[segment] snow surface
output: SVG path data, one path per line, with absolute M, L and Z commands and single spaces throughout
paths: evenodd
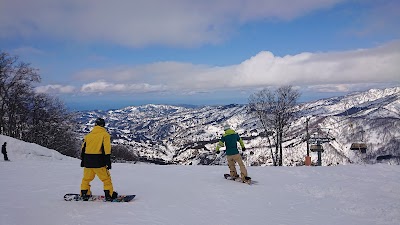
M 365 165 L 345 165 L 329 167 L 248 167 L 249 174 L 257 183 L 251 186 L 223 179 L 223 173 L 228 172 L 228 168 L 224 166 L 162 166 L 143 164 L 114 164 L 111 173 L 116 191 L 122 194 L 137 194 L 136 198 L 129 203 L 93 202 L 67 202 L 63 200 L 64 193 L 79 192 L 82 173 L 79 160 L 67 157 L 49 149 L 0 135 L 0 144 L 7 140 L 10 163 L 0 159 L 0 172 L 2 193 L 0 197 L 0 225 L 121 225 L 125 224 L 178 225 L 244 225 L 248 224 L 301 225 L 317 224 L 326 225 L 374 225 L 381 224 L 400 225 L 400 166 L 383 164 Z M 92 191 L 96 194 L 102 194 L 102 184 L 96 177 L 92 184 Z

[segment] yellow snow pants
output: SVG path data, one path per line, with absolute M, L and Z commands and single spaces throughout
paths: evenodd
M 236 170 L 235 163 L 239 163 L 238 164 L 240 168 L 241 176 L 242 180 L 245 180 L 245 178 L 247 175 L 247 170 L 243 162 L 240 154 L 237 154 L 233 155 L 229 155 L 227 156 L 228 166 L 230 170 L 230 173 L 231 177 L 238 177 L 238 175 Z
M 88 190 L 88 194 L 90 195 L 91 194 L 90 187 L 90 183 L 95 177 L 96 174 L 103 183 L 104 187 L 104 190 L 109 190 L 110 195 L 111 194 L 113 193 L 113 187 L 110 173 L 109 172 L 106 168 L 107 167 L 102 167 L 100 168 L 84 168 L 82 181 L 81 186 L 81 190 Z

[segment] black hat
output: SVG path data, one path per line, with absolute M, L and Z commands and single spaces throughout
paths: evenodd
M 97 118 L 95 122 L 96 125 L 104 127 L 105 125 L 105 120 L 101 118 Z

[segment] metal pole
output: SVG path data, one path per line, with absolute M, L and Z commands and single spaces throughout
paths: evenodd
M 309 139 L 310 135 L 309 137 L 308 123 L 310 119 L 311 118 L 306 118 L 306 137 L 307 151 L 307 156 L 308 158 L 310 154 L 309 153 L 310 149 L 309 151 Z
M 321 166 L 322 164 L 322 156 L 321 151 L 318 151 L 318 166 Z

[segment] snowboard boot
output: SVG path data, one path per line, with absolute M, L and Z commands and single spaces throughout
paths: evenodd
M 81 197 L 83 200 L 84 201 L 88 201 L 91 196 L 92 195 L 88 194 L 88 190 L 81 190 Z
M 251 184 L 251 177 L 245 176 L 243 180 L 242 178 L 243 183 Z
M 117 192 L 113 192 L 111 196 L 110 193 L 110 191 L 108 190 L 104 190 L 106 201 L 112 201 L 118 197 L 118 193 Z

